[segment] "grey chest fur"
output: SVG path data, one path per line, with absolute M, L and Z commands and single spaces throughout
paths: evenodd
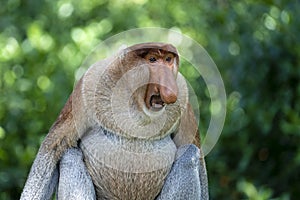
M 136 139 L 127 139 L 110 133 L 100 128 L 97 128 L 90 131 L 82 140 L 80 147 L 83 152 L 86 165 L 94 183 L 98 199 L 120 199 L 124 200 L 145 199 L 155 199 L 161 190 L 166 177 L 170 170 L 174 160 L 176 152 L 176 147 L 172 139 L 168 136 L 160 140 L 151 141 Z

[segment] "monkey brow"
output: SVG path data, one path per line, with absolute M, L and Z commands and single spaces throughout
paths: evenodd
M 149 51 L 148 54 L 152 54 L 156 56 L 163 56 L 161 55 L 166 54 L 169 52 L 161 49 L 153 49 Z
M 158 49 L 158 53 L 161 57 L 162 54 L 161 49 Z
M 144 49 L 142 49 L 137 51 L 139 56 L 143 58 L 147 55 L 150 54 L 152 54 L 156 56 L 162 56 L 164 54 L 171 53 L 175 56 L 173 52 L 162 50 L 164 49 L 162 49 L 146 48 Z

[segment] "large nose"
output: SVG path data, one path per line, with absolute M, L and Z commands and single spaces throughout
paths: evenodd
M 178 93 L 178 89 L 175 77 L 172 71 L 169 67 L 163 65 L 161 66 L 156 66 L 156 68 L 151 68 L 150 71 L 150 78 L 148 88 L 148 95 L 159 94 L 163 102 L 167 104 L 171 104 L 176 102 L 177 100 Z
M 159 90 L 160 95 L 163 101 L 167 104 L 171 104 L 176 102 L 178 93 L 178 89 L 175 78 L 171 70 L 170 70 L 166 67 L 165 66 L 166 70 L 162 70 L 163 72 L 160 76 L 160 83 L 158 84 Z

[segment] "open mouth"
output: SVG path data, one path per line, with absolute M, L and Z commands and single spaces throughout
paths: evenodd
M 151 110 L 156 111 L 158 111 L 162 109 L 165 105 L 164 101 L 162 100 L 160 95 L 158 94 L 154 94 L 156 95 L 152 95 L 150 99 L 150 106 Z

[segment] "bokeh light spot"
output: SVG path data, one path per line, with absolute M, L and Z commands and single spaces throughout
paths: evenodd
M 67 18 L 67 17 L 71 16 L 74 10 L 74 8 L 72 4 L 70 3 L 66 3 L 62 4 L 59 8 L 58 13 L 59 17 L 63 18 Z
M 44 76 L 40 76 L 37 81 L 37 84 L 40 89 L 44 91 L 48 90 L 51 84 L 51 82 L 48 77 Z

